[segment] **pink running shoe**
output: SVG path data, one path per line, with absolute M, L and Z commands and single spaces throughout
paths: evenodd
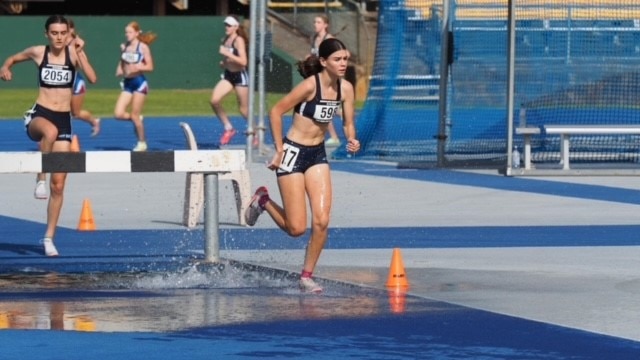
M 268 200 L 268 191 L 266 187 L 262 186 L 257 189 L 250 202 L 249 205 L 245 211 L 245 220 L 247 225 L 252 226 L 256 223 L 259 216 L 264 210 L 263 204 L 267 201 L 262 200 L 265 196 Z
M 235 134 L 236 134 L 236 130 L 235 129 L 231 129 L 229 130 L 225 130 L 223 134 L 220 139 L 220 144 L 223 145 L 227 145 Z

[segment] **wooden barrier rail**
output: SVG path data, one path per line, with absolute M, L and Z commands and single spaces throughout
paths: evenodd
M 205 262 L 219 262 L 219 224 L 218 201 L 218 175 L 246 169 L 245 150 L 176 150 L 159 152 L 103 151 L 73 152 L 59 152 L 44 154 L 37 152 L 0 152 L 0 174 L 69 172 L 74 173 L 181 172 L 200 173 L 204 174 L 204 199 Z

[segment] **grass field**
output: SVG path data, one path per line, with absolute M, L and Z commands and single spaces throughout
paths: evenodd
M 144 106 L 144 114 L 150 116 L 178 116 L 182 115 L 191 116 L 213 116 L 213 112 L 210 106 L 209 101 L 211 94 L 211 89 L 193 90 L 174 90 L 152 89 Z M 37 89 L 0 90 L 0 119 L 14 119 L 21 118 L 23 113 L 34 104 L 37 96 Z M 98 117 L 112 117 L 115 103 L 120 92 L 119 89 L 88 89 L 85 98 L 84 107 Z M 225 110 L 231 115 L 239 114 L 235 94 L 231 94 L 224 99 Z M 283 94 L 267 94 L 266 100 L 269 109 Z
M 144 106 L 144 114 L 148 116 L 213 116 L 213 112 L 210 106 L 209 101 L 211 94 L 211 89 L 191 90 L 176 90 L 152 89 Z M 6 89 L 0 90 L 0 119 L 17 119 L 22 118 L 23 113 L 34 104 L 37 96 L 37 88 L 32 89 Z M 98 117 L 112 117 L 115 103 L 120 92 L 120 89 L 90 89 L 86 92 L 84 107 Z M 239 115 L 235 94 L 231 94 L 224 99 L 225 110 L 231 115 Z M 278 93 L 268 93 L 266 97 L 267 109 L 271 108 L 283 95 Z M 360 108 L 363 103 L 357 103 L 355 108 Z

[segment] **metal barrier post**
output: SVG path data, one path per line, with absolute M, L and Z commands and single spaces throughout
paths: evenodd
M 219 262 L 219 226 L 218 183 L 218 175 L 215 173 L 204 173 L 204 220 L 205 246 L 205 262 Z

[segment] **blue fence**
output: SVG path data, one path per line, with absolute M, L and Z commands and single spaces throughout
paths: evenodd
M 562 123 L 566 124 L 607 123 L 640 123 L 640 23 L 629 17 L 640 10 L 640 5 L 630 3 L 623 6 L 597 5 L 573 12 L 561 3 L 547 5 L 542 1 L 535 7 L 529 6 L 534 0 L 527 0 L 527 7 L 516 7 L 516 39 L 515 97 L 517 106 L 527 109 L 529 124 Z M 441 120 L 438 110 L 442 43 L 442 1 L 425 0 L 397 1 L 380 1 L 379 24 L 374 66 L 367 100 L 357 122 L 358 133 L 363 141 L 363 158 L 396 161 L 436 161 L 438 128 Z M 460 3 L 452 9 L 450 28 L 453 40 L 447 86 L 445 157 L 449 160 L 505 161 L 507 152 L 507 45 L 508 31 L 505 6 L 475 4 L 466 9 Z M 638 147 L 636 140 L 624 137 L 611 139 L 610 144 L 614 152 L 618 144 L 625 152 L 631 147 Z M 534 147 L 552 141 L 543 136 L 535 141 Z M 558 18 L 559 14 L 575 14 L 580 17 Z M 336 157 L 347 156 L 344 152 L 336 151 Z M 585 149 L 589 150 L 589 141 L 584 141 Z M 593 18 L 585 18 L 585 14 L 593 14 Z

